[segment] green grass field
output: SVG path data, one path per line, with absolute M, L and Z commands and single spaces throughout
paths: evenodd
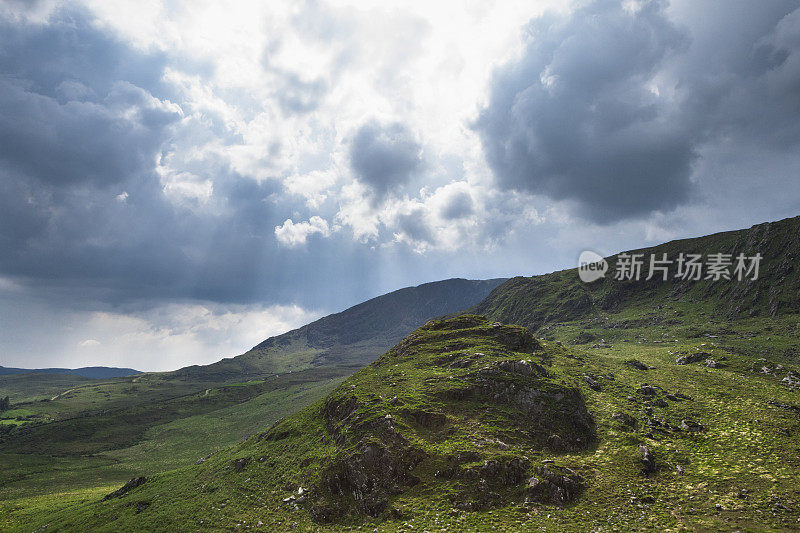
M 552 339 L 541 354 L 507 352 L 467 331 L 453 345 L 430 343 L 404 363 L 388 357 L 346 380 L 329 399 L 354 394 L 362 399 L 364 419 L 381 419 L 386 411 L 394 414 L 399 433 L 434 459 L 418 464 L 412 473 L 422 481 L 390 497 L 387 509 L 377 519 L 356 510 L 326 524 L 313 521 L 309 503 L 294 508 L 282 502 L 300 487 L 314 488 L 334 458 L 347 456 L 357 445 L 337 444 L 318 403 L 272 429 L 271 434 L 288 433 L 283 438 L 251 438 L 215 454 L 201 465 L 186 464 L 195 456 L 187 453 L 185 467 L 158 474 L 124 498 L 100 503 L 98 498 L 134 475 L 132 470 L 113 487 L 98 481 L 96 491 L 89 483 L 71 490 L 64 486 L 49 496 L 5 492 L 4 518 L 9 529 L 31 530 L 49 524 L 49 529 L 122 531 L 140 529 L 225 529 L 261 525 L 268 530 L 298 529 L 335 530 L 350 527 L 383 531 L 500 530 L 707 530 L 790 530 L 800 528 L 800 423 L 798 395 L 780 380 L 797 368 L 796 343 L 800 317 L 793 315 L 777 319 L 754 318 L 737 321 L 703 319 L 702 327 L 688 326 L 685 318 L 670 326 L 645 326 L 645 311 L 614 317 L 614 328 L 578 321 L 547 329 Z M 454 412 L 432 392 L 442 386 L 448 389 L 469 373 L 433 363 L 450 353 L 506 353 L 497 359 L 541 358 L 554 385 L 579 388 L 596 423 L 597 442 L 583 450 L 553 452 L 520 435 L 508 413 Z M 496 489 L 502 499 L 475 511 L 457 509 L 454 496 L 477 489 L 459 479 L 443 480 L 433 475 L 439 460 L 456 450 L 476 449 L 483 457 L 525 457 L 533 466 L 549 460 L 577 471 L 587 484 L 581 497 L 563 507 L 542 503 L 526 503 L 518 488 Z M 443 410 L 452 422 L 442 434 L 417 427 L 403 412 L 410 410 Z M 176 430 L 189 437 L 204 424 L 189 418 L 159 427 L 150 434 L 154 442 Z M 702 351 L 727 366 L 710 369 L 701 362 L 682 365 L 674 363 L 679 354 Z M 648 445 L 660 467 L 656 474 L 643 476 L 638 444 Z M 582 332 L 591 332 L 606 341 L 602 346 L 569 343 Z M 270 425 L 234 409 L 241 416 L 242 428 L 265 429 Z M 623 425 L 611 415 L 626 412 L 636 421 L 633 428 Z M 679 429 L 683 420 L 697 421 L 704 429 L 696 432 Z M 658 387 L 653 397 L 644 397 L 637 391 L 645 383 Z M 405 411 L 387 403 L 395 395 L 404 400 Z M 642 371 L 625 362 L 636 359 L 651 368 Z M 235 459 L 250 459 L 240 473 L 234 469 Z M 600 390 L 589 388 L 586 375 L 593 377 Z M 155 472 L 168 465 L 151 463 Z M 692 399 L 669 399 L 679 393 Z M 137 501 L 147 507 L 137 512 Z M 138 468 L 135 475 L 150 473 Z

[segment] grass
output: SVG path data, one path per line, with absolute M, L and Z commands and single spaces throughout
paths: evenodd
M 205 393 L 119 410 L 104 417 L 94 416 L 78 420 L 86 423 L 87 435 L 73 419 L 31 427 L 33 433 L 26 438 L 18 436 L 4 444 L 0 455 L 4 468 L 0 484 L 0 499 L 11 500 L 59 491 L 81 490 L 102 484 L 121 483 L 136 475 L 153 473 L 192 464 L 198 459 L 225 448 L 252 433 L 254 427 L 272 422 L 323 396 L 344 378 L 341 372 L 325 370 L 293 374 L 291 379 L 265 380 L 246 386 L 224 387 Z
M 362 402 L 359 413 L 367 425 L 346 427 L 356 437 L 338 444 L 322 413 L 325 403 L 318 403 L 277 425 L 268 434 L 287 434 L 281 438 L 250 438 L 209 458 L 205 463 L 159 474 L 124 498 L 101 503 L 77 500 L 66 509 L 24 515 L 36 525 L 69 530 L 120 530 L 174 528 L 223 529 L 261 525 L 268 530 L 288 529 L 334 531 L 357 526 L 383 531 L 448 530 L 565 530 L 786 530 L 800 527 L 800 489 L 795 481 L 800 475 L 800 425 L 797 413 L 780 406 L 800 404 L 797 393 L 782 385 L 779 375 L 750 372 L 752 357 L 760 355 L 790 371 L 796 363 L 795 355 L 787 353 L 800 319 L 794 314 L 778 319 L 753 318 L 742 321 L 703 322 L 705 330 L 730 332 L 712 339 L 681 324 L 666 327 L 594 328 L 612 347 L 591 349 L 591 345 L 559 345 L 592 325 L 584 322 L 566 323 L 550 330 L 555 340 L 545 343 L 542 352 L 495 355 L 491 361 L 516 360 L 523 356 L 547 362 L 548 382 L 554 386 L 579 388 L 596 424 L 597 446 L 562 453 L 531 445 L 527 437 L 513 438 L 519 427 L 501 413 L 483 419 L 468 405 L 456 412 L 432 392 L 463 384 L 470 369 L 454 370 L 434 362 L 452 353 L 481 351 L 500 354 L 503 350 L 476 331 L 462 331 L 459 338 L 428 339 L 407 360 L 390 353 L 372 366 L 354 375 L 328 396 L 328 401 L 355 396 Z M 434 459 L 419 464 L 413 472 L 422 482 L 391 497 L 388 510 L 375 518 L 357 512 L 328 525 L 314 522 L 306 504 L 297 510 L 282 503 L 299 486 L 313 488 L 336 459 L 349 456 L 360 439 L 381 436 L 363 428 L 393 412 L 399 432 Z M 586 479 L 587 488 L 577 501 L 565 507 L 527 502 L 511 487 L 500 504 L 475 511 L 454 510 L 453 495 L 465 489 L 460 481 L 435 478 L 434 470 L 449 453 L 468 449 L 479 451 L 483 457 L 526 456 L 534 466 L 547 459 L 571 467 Z M 443 433 L 414 426 L 402 413 L 410 409 L 442 409 L 452 423 Z M 694 350 L 702 344 L 714 356 L 726 356 L 727 368 L 710 369 L 700 364 L 675 365 L 675 352 Z M 638 452 L 639 443 L 651 448 L 660 467 L 655 476 L 642 476 Z M 626 411 L 638 421 L 637 429 L 626 429 L 610 415 Z M 684 419 L 698 421 L 706 428 L 697 433 L 676 429 Z M 664 389 L 648 400 L 636 391 L 644 382 Z M 639 371 L 624 362 L 634 358 L 654 368 Z M 251 460 L 241 472 L 236 472 L 232 462 L 245 456 Z M 594 375 L 602 390 L 591 390 L 582 376 Z M 692 400 L 671 401 L 665 395 L 681 392 Z M 663 432 L 647 424 L 655 418 L 669 427 Z M 403 407 L 393 407 L 388 401 L 396 395 L 404 399 Z M 147 508 L 137 514 L 134 503 L 149 502 Z M 772 341 L 782 349 L 762 353 Z M 497 438 L 509 447 L 490 443 Z

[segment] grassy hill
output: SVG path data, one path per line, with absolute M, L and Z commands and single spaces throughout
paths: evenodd
M 645 254 L 645 263 L 652 253 L 659 259 L 666 253 L 668 259 L 676 260 L 680 253 L 705 255 L 720 253 L 736 256 L 741 253 L 749 257 L 759 253 L 763 256 L 758 279 L 738 282 L 721 280 L 717 282 L 676 279 L 673 273 L 666 282 L 658 275 L 646 282 L 647 263 L 642 270 L 642 280 L 613 280 L 620 254 L 608 257 L 609 271 L 605 278 L 588 284 L 580 281 L 576 268 L 539 276 L 513 278 L 498 287 L 484 300 L 471 310 L 502 322 L 521 324 L 537 330 L 550 324 L 579 319 L 595 318 L 636 309 L 651 309 L 659 305 L 667 305 L 689 316 L 704 311 L 721 318 L 736 318 L 752 316 L 773 316 L 800 312 L 800 236 L 800 216 L 776 222 L 760 224 L 746 230 L 725 232 L 697 238 L 672 241 L 652 248 L 633 250 L 627 253 Z M 665 313 L 656 313 L 663 318 Z
M 0 459 L 7 467 L 5 476 L 0 476 L 0 499 L 35 495 L 58 489 L 75 489 L 122 481 L 137 471 L 155 472 L 190 464 L 209 453 L 225 447 L 320 398 L 357 369 L 372 361 L 397 341 L 433 316 L 454 312 L 475 304 L 503 280 L 475 281 L 453 279 L 395 291 L 266 341 L 241 356 L 202 367 L 196 366 L 173 372 L 139 374 L 120 378 L 97 380 L 59 374 L 25 374 L 0 376 L 0 397 L 11 396 L 12 409 L 0 414 Z

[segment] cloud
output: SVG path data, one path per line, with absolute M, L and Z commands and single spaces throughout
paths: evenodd
M 320 78 L 309 81 L 304 81 L 295 73 L 285 73 L 282 79 L 282 86 L 276 95 L 279 103 L 284 112 L 288 114 L 300 114 L 307 113 L 316 109 L 319 105 L 327 90 L 327 86 L 324 80 Z
M 87 339 L 78 343 L 78 346 L 83 348 L 100 346 L 101 344 L 98 340 L 94 339 Z
M 275 235 L 278 241 L 282 244 L 289 247 L 297 247 L 305 244 L 309 236 L 316 233 L 320 234 L 324 237 L 330 236 L 330 230 L 327 221 L 318 216 L 313 216 L 307 221 L 295 223 L 291 219 L 287 219 L 282 225 L 275 227 Z
M 4 364 L 10 366 L 29 367 L 110 365 L 153 371 L 173 370 L 191 364 L 205 364 L 240 354 L 267 338 L 300 326 L 319 317 L 319 313 L 303 309 L 297 306 L 232 305 L 205 301 L 158 303 L 146 309 L 59 309 L 43 302 L 27 302 L 25 316 L 21 317 L 9 307 L 0 307 L 0 334 L 4 340 Z M 40 334 L 46 323 L 49 327 L 47 336 Z
M 696 173 L 697 162 L 717 143 L 761 144 L 784 149 L 797 146 L 800 112 L 797 97 L 800 80 L 800 47 L 796 37 L 800 12 L 786 2 L 770 3 L 768 7 L 740 2 L 679 3 L 673 9 L 660 0 L 633 3 L 616 0 L 596 0 L 563 15 L 547 15 L 533 19 L 526 28 L 527 43 L 521 56 L 503 66 L 493 76 L 489 101 L 475 124 L 499 188 L 524 191 L 573 204 L 578 215 L 603 224 L 672 210 L 680 205 L 700 200 L 697 185 L 706 177 Z
M 670 99 L 651 90 L 654 76 L 667 59 L 686 48 L 688 37 L 666 18 L 663 2 L 646 2 L 633 9 L 619 1 L 603 0 L 590 3 L 564 16 L 548 15 L 532 20 L 526 28 L 528 41 L 522 56 L 499 69 L 492 80 L 490 100 L 475 125 L 500 187 L 544 195 L 557 200 L 570 200 L 579 204 L 581 213 L 594 220 L 607 222 L 673 207 L 689 198 L 691 165 L 696 155 L 686 131 L 675 121 Z
M 422 148 L 405 125 L 397 122 L 382 125 L 376 121 L 368 121 L 357 130 L 350 146 L 350 158 L 352 169 L 359 181 L 370 188 L 377 198 L 382 198 L 390 191 L 394 190 L 407 183 L 414 174 L 422 165 L 421 152 Z
M 47 185 L 58 186 L 90 182 L 99 187 L 125 181 L 137 173 L 152 169 L 156 151 L 169 133 L 168 127 L 181 118 L 180 108 L 169 102 L 159 100 L 140 88 L 122 81 L 112 85 L 102 102 L 69 101 L 63 104 L 48 96 L 29 91 L 6 76 L 0 83 L 0 164 L 6 173 L 17 172 Z
M 711 144 L 733 141 L 741 146 L 758 145 L 784 150 L 797 146 L 800 138 L 800 100 L 797 95 L 800 87 L 800 8 L 793 1 L 778 1 L 758 6 L 747 2 L 727 4 L 722 2 L 690 3 L 676 8 L 675 17 L 692 32 L 693 44 L 677 63 L 665 70 L 665 75 L 677 81 L 674 98 L 683 108 L 682 121 L 692 125 L 701 140 Z
M 441 217 L 448 220 L 461 219 L 474 213 L 474 202 L 468 191 L 455 189 L 444 196 L 440 210 Z

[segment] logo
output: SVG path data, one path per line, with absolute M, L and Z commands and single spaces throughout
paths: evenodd
M 758 279 L 761 260 L 764 258 L 759 252 L 750 257 L 741 252 L 737 255 L 730 253 L 711 253 L 706 255 L 693 253 L 679 253 L 676 259 L 669 259 L 667 253 L 645 255 L 644 253 L 623 252 L 614 257 L 613 279 L 620 281 L 638 281 L 642 279 L 649 281 L 655 278 L 665 282 L 672 278 L 684 281 L 698 281 L 703 280 L 714 281 L 725 280 L 738 282 Z M 587 250 L 580 254 L 578 262 L 578 271 L 580 279 L 587 284 L 604 277 L 609 268 L 608 262 L 597 253 Z
M 578 271 L 581 282 L 590 283 L 604 277 L 608 269 L 608 263 L 602 256 L 595 252 L 587 250 L 581 253 L 578 259 Z

